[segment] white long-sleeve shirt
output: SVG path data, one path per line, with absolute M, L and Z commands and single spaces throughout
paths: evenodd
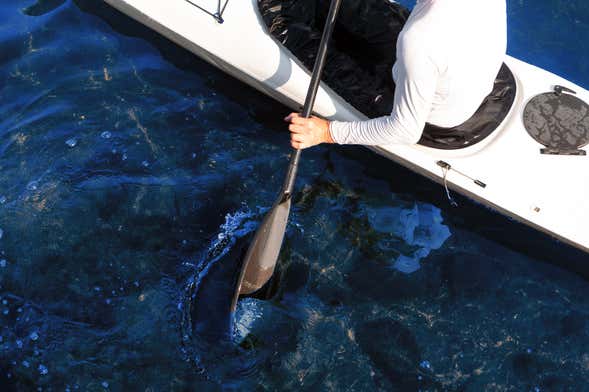
M 506 54 L 506 0 L 418 0 L 397 40 L 397 59 L 392 72 L 396 86 L 393 107 L 390 115 L 365 121 L 347 122 L 331 121 L 330 132 L 335 142 L 342 144 L 384 145 L 396 143 L 413 144 L 419 141 L 426 122 L 442 127 L 451 127 L 461 124 L 473 115 L 485 97 L 492 91 L 494 81 Z

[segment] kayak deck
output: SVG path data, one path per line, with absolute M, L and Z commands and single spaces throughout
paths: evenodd
M 443 160 L 459 171 L 486 184 L 485 189 L 453 170 L 446 173 L 447 187 L 589 253 L 589 202 L 589 157 L 540 154 L 541 145 L 529 136 L 524 127 L 522 117 L 525 105 L 532 97 L 552 90 L 555 85 L 562 85 L 576 91 L 580 99 L 589 101 L 589 92 L 558 76 L 507 55 L 505 61 L 515 76 L 518 92 L 511 112 L 495 132 L 477 145 L 458 150 L 438 150 L 423 146 L 389 145 L 374 147 L 374 151 L 439 183 L 444 184 L 444 171 L 436 162 Z M 222 14 L 224 22 L 220 23 L 209 14 L 196 7 L 193 2 L 213 11 L 217 6 L 217 0 L 171 0 L 164 2 L 157 0 L 105 0 L 111 5 L 242 81 L 296 110 L 303 104 L 311 74 L 289 51 L 272 38 L 259 14 L 256 0 L 230 1 Z M 329 119 L 348 121 L 366 119 L 364 115 L 350 105 L 327 86 L 323 84 L 319 90 L 315 106 L 316 113 Z

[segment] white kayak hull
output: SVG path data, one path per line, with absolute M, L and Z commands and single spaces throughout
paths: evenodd
M 421 146 L 385 145 L 372 148 L 378 153 L 406 167 L 439 183 L 444 183 L 442 168 L 436 164 L 440 160 L 447 162 L 454 168 L 485 183 L 485 189 L 454 171 L 448 172 L 446 179 L 449 188 L 584 251 L 589 253 L 589 156 L 540 155 L 540 150 L 543 146 L 534 141 L 525 130 L 522 120 L 523 107 L 532 97 L 552 90 L 555 85 L 563 85 L 576 91 L 579 98 L 589 103 L 588 91 L 556 75 L 506 55 L 505 62 L 514 74 L 518 91 L 512 111 L 494 133 L 478 144 L 459 150 L 440 150 Z M 293 55 L 270 35 L 258 12 L 257 0 L 231 0 L 223 12 L 223 24 L 185 0 L 104 0 L 111 5 L 231 75 L 296 110 L 303 105 L 311 75 Z M 364 115 L 350 105 L 325 84 L 319 90 L 314 111 L 325 118 L 346 121 L 365 119 Z M 214 13 L 218 0 L 192 0 Z

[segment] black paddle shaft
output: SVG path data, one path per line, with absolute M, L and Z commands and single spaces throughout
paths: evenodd
M 332 33 L 334 29 L 337 16 L 342 0 L 332 0 L 315 62 L 309 87 L 303 109 L 301 114 L 303 118 L 309 118 L 312 112 L 319 86 L 320 86 L 322 72 L 326 62 L 328 45 L 330 41 Z M 286 178 L 282 190 L 282 194 L 283 200 L 291 197 L 295 181 L 301 154 L 301 149 L 293 149 L 293 154 L 291 158 Z

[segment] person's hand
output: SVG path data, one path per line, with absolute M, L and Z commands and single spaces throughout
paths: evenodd
M 291 133 L 291 146 L 296 149 L 303 149 L 323 143 L 334 143 L 334 142 L 329 131 L 329 121 L 315 116 L 308 118 L 304 118 L 298 113 L 292 113 L 283 120 L 290 123 L 289 130 Z

